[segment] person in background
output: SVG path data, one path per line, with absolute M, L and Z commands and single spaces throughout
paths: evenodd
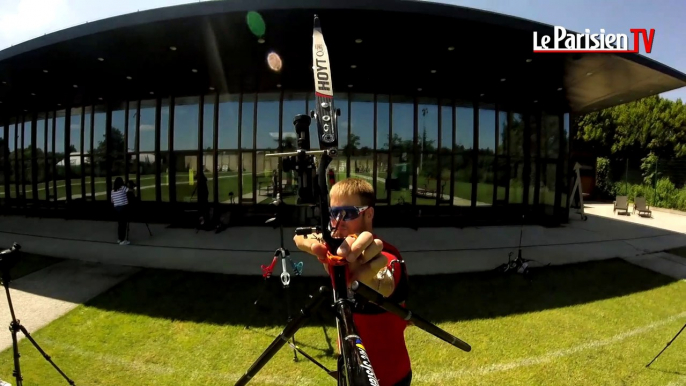
M 122 177 L 117 177 L 114 183 L 111 198 L 117 216 L 118 228 L 118 237 L 117 242 L 121 245 L 127 245 L 131 243 L 128 240 L 126 229 L 127 227 L 128 203 L 127 192 L 128 194 L 128 189 L 124 184 Z

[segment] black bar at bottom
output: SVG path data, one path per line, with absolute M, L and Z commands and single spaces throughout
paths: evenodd
M 382 295 L 360 282 L 354 281 L 351 286 L 352 290 L 369 301 L 405 320 L 412 322 L 416 326 L 458 348 L 467 352 L 471 351 L 471 346 L 465 342 L 445 331 L 421 317 L 413 313 L 408 309 L 402 307 L 397 304 L 386 299 Z

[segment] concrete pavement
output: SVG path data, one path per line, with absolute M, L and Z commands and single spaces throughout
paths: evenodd
M 31 334 L 83 303 L 103 292 L 137 272 L 137 268 L 86 262 L 77 260 L 68 260 L 48 267 L 10 282 L 10 294 L 16 317 L 27 330 Z M 7 302 L 7 298 L 4 294 L 0 303 L 0 321 L 4 327 L 8 327 L 12 319 Z M 3 332 L 0 336 L 0 351 L 12 346 L 11 334 L 3 327 Z M 19 332 L 18 339 L 24 339 L 23 333 Z M 42 347 L 41 342 L 37 340 L 38 345 Z
M 270 263 L 275 249 L 279 248 L 279 231 L 270 227 L 242 227 L 230 228 L 219 234 L 202 231 L 196 234 L 194 229 L 174 229 L 158 224 L 149 224 L 154 235 L 150 237 L 144 224 L 137 223 L 131 224 L 131 246 L 116 245 L 116 224 L 111 222 L 30 218 L 18 216 L 2 216 L 0 220 L 0 245 L 8 245 L 17 240 L 26 252 L 107 264 L 250 275 L 261 274 L 260 265 Z M 686 245 L 686 216 L 655 211 L 652 219 L 612 214 L 612 204 L 587 204 L 588 221 L 581 221 L 572 209 L 570 223 L 560 227 L 523 226 L 522 249 L 525 258 L 555 265 L 617 257 L 631 258 Z M 509 252 L 516 253 L 521 227 L 513 226 L 463 228 L 421 228 L 417 231 L 406 228 L 377 228 L 376 233 L 399 248 L 413 275 L 489 270 L 507 261 Z M 303 274 L 307 276 L 321 276 L 325 273 L 314 259 L 296 250 L 292 241 L 293 228 L 284 228 L 285 246 L 295 261 L 305 261 Z

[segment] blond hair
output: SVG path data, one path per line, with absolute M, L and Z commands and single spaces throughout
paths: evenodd
M 363 206 L 374 206 L 376 195 L 373 186 L 365 180 L 361 178 L 352 177 L 350 178 L 344 179 L 336 183 L 331 187 L 330 196 L 334 196 L 338 197 L 343 196 L 353 196 L 357 195 L 360 199 Z

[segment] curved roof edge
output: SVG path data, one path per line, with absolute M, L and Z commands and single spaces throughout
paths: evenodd
M 115 16 L 71 27 L 29 40 L 0 51 L 0 61 L 47 46 L 64 42 L 81 37 L 111 30 L 182 18 L 208 16 L 218 13 L 276 10 L 299 8 L 326 9 L 369 10 L 416 13 L 460 18 L 487 24 L 494 24 L 520 30 L 541 31 L 549 34 L 553 34 L 553 25 L 522 18 L 484 10 L 429 1 L 407 0 L 294 0 L 287 2 L 280 0 L 225 0 L 194 3 L 158 8 Z M 613 54 L 686 82 L 686 74 L 664 64 L 640 54 L 626 53 Z M 573 34 L 577 31 L 567 30 Z

